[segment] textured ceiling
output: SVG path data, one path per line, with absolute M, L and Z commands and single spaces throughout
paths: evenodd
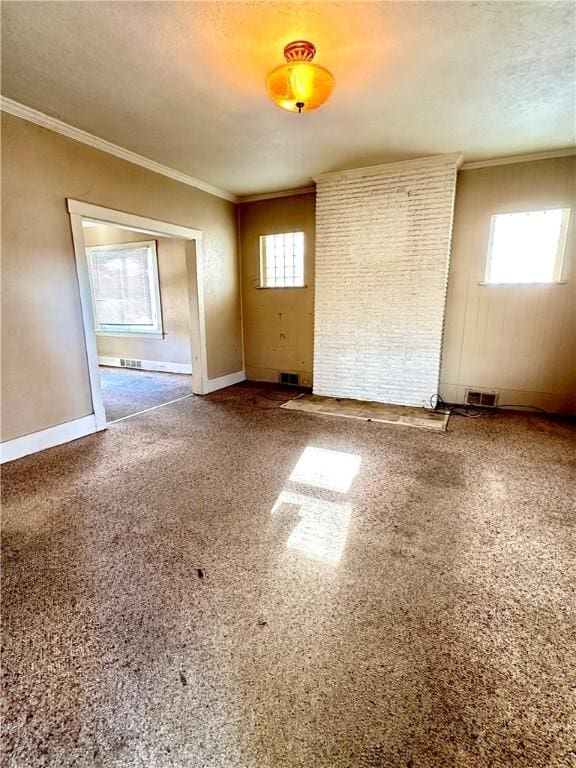
M 2 2 L 2 94 L 135 152 L 237 194 L 250 194 L 306 186 L 317 173 L 463 149 L 466 161 L 573 146 L 575 114 L 574 2 L 547 2 L 298 2 Z M 263 85 L 267 71 L 282 62 L 282 48 L 289 40 L 304 37 L 317 44 L 317 61 L 331 69 L 337 81 L 333 98 L 319 111 L 299 115 L 282 111 L 268 99 Z

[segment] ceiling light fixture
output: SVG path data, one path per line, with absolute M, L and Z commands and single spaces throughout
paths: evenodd
M 284 51 L 286 62 L 272 71 L 266 79 L 266 87 L 271 98 L 280 107 L 289 111 L 295 111 L 299 113 L 316 109 L 326 102 L 334 89 L 335 81 L 331 73 L 326 68 L 311 62 L 317 50 L 312 43 L 302 40 L 292 42 L 285 46 Z

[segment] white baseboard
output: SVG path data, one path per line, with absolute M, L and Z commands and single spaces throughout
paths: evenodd
M 94 414 L 87 416 L 33 433 L 0 443 L 0 463 L 4 463 L 59 445 L 84 437 L 97 431 L 96 420 Z M 228 375 L 208 380 L 206 390 L 207 394 L 243 381 L 247 378 L 243 370 Z M 99 358 L 99 360 L 108 360 L 111 358 Z
M 184 374 L 192 374 L 192 366 L 189 364 L 144 360 L 139 359 L 126 356 L 127 359 L 137 359 L 141 362 L 141 367 L 137 370 L 143 370 L 165 372 Z M 133 370 L 130 366 L 122 366 L 120 360 L 126 358 L 115 357 L 99 356 L 98 361 L 99 365 L 117 367 L 126 367 Z
M 83 437 L 97 431 L 95 416 L 93 414 L 4 442 L 0 444 L 0 463 L 4 463 Z
M 206 381 L 205 395 L 218 390 L 241 382 L 246 380 L 246 374 L 244 370 L 216 378 Z

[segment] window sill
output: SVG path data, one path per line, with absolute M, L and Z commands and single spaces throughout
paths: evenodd
M 98 330 L 94 332 L 99 336 L 127 338 L 154 339 L 163 339 L 165 335 L 163 332 L 150 332 L 128 331 L 124 332 L 116 331 L 104 331 Z
M 567 280 L 552 280 L 554 281 L 536 282 L 490 282 L 482 281 L 477 284 L 480 286 L 493 286 L 512 287 L 510 286 L 519 287 L 535 286 L 556 285 L 562 285 L 567 284 Z
M 306 285 L 300 286 L 258 286 L 256 290 L 297 290 L 306 289 L 310 286 Z

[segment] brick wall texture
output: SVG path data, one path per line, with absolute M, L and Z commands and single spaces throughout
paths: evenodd
M 314 390 L 316 394 L 424 407 L 438 390 L 440 362 L 457 170 L 457 159 L 452 155 L 322 176 L 317 181 L 316 216 L 316 262 L 314 356 Z

